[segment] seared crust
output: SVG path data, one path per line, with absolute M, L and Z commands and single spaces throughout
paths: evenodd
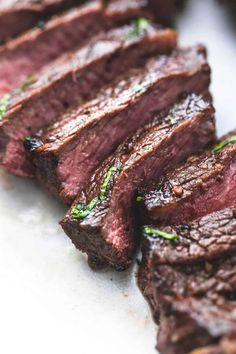
M 198 348 L 195 353 L 227 353 L 226 348 L 235 348 L 236 323 L 236 219 L 236 206 L 214 213 L 189 224 L 172 227 L 158 228 L 165 233 L 178 235 L 178 239 L 170 241 L 160 237 L 156 237 L 146 234 L 143 241 L 143 260 L 139 274 L 139 285 L 141 290 L 148 291 L 148 301 L 151 297 L 151 306 L 157 319 L 159 312 L 160 330 L 158 336 L 158 348 L 161 352 L 171 354 L 188 353 Z
M 56 13 L 61 12 L 74 6 L 78 5 L 84 1 L 80 0 L 16 0 L 2 0 L 0 4 L 0 42 L 3 42 L 7 40 L 36 25 L 39 20 L 45 20 Z
M 134 238 L 136 225 L 133 207 L 133 200 L 134 194 L 138 187 L 150 182 L 169 167 L 176 164 L 194 151 L 205 146 L 214 140 L 214 111 L 210 103 L 205 101 L 200 97 L 192 94 L 176 103 L 174 107 L 164 115 L 154 117 L 153 121 L 119 146 L 115 153 L 105 160 L 92 177 L 89 184 L 79 195 L 71 209 L 62 223 L 64 229 L 77 247 L 88 254 L 90 259 L 93 258 L 114 267 L 119 269 L 126 268 L 130 263 L 138 242 L 138 237 Z M 76 221 L 73 217 L 73 208 L 78 204 L 88 205 L 99 193 L 105 177 L 108 173 L 111 167 L 117 169 L 109 181 L 106 191 L 106 198 L 100 202 L 96 206 L 86 218 Z
M 190 157 L 187 162 L 175 170 L 170 172 L 155 185 L 144 192 L 144 201 L 142 205 L 148 220 L 158 223 L 172 225 L 170 224 L 186 223 L 197 218 L 231 205 L 236 197 L 236 190 L 234 186 L 234 182 L 236 177 L 236 144 L 232 143 L 216 151 L 209 150 L 198 156 Z M 235 130 L 220 140 L 224 141 L 236 135 Z
M 163 228 L 166 232 L 178 235 L 179 239 L 177 243 L 172 243 L 162 239 L 155 243 L 155 261 L 158 264 L 164 264 L 168 263 L 173 265 L 183 263 L 196 261 L 201 259 L 208 260 L 218 256 L 219 252 L 226 254 L 236 251 L 236 209 L 234 208 L 216 212 L 206 216 L 191 223 L 178 226 L 167 227 Z
M 154 112 L 159 112 L 173 104 L 180 94 L 184 91 L 207 92 L 210 79 L 210 70 L 205 58 L 205 53 L 203 47 L 198 47 L 179 49 L 170 56 L 160 56 L 149 60 L 143 70 L 132 70 L 125 76 L 119 79 L 110 86 L 100 92 L 97 98 L 87 103 L 78 109 L 66 113 L 61 121 L 53 126 L 42 138 L 43 145 L 35 150 L 34 159 L 40 180 L 56 195 L 69 203 L 73 201 L 79 192 L 89 180 L 93 172 L 99 165 L 124 139 L 153 118 Z M 104 140 L 104 136 L 109 136 L 109 140 Z M 54 169 L 56 160 L 58 168 Z M 123 123 L 129 120 L 129 124 Z M 68 174 L 68 163 L 70 166 Z M 84 155 L 87 159 L 85 162 Z
M 34 78 L 34 83 L 21 93 L 16 95 L 13 94 L 9 103 L 8 109 L 0 123 L 0 134 L 7 137 L 2 139 L 2 144 L 0 154 L 3 165 L 11 172 L 23 176 L 32 175 L 32 166 L 23 148 L 23 138 L 31 136 L 64 116 L 60 115 L 69 107 L 76 106 L 95 96 L 97 92 L 104 84 L 109 82 L 128 68 L 142 66 L 148 56 L 158 53 L 169 53 L 176 44 L 176 33 L 171 30 L 160 30 L 150 25 L 140 34 L 128 36 L 133 29 L 133 24 L 96 36 L 86 46 L 75 52 L 62 58 L 46 69 Z

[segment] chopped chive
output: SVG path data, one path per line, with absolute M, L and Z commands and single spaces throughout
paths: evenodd
M 4 95 L 0 101 L 0 120 L 3 118 L 6 113 L 8 109 L 9 104 L 11 99 L 14 94 L 19 94 L 23 91 L 35 81 L 35 79 L 33 76 L 29 76 L 20 86 L 8 93 Z
M 141 18 L 143 17 L 139 18 L 135 21 L 135 22 L 137 30 L 140 32 L 147 29 L 149 27 L 150 23 L 150 21 L 145 18 Z
M 0 120 L 2 119 L 7 111 L 10 101 L 11 97 L 11 94 L 9 93 L 7 94 L 5 94 L 0 101 Z
M 108 184 L 109 184 L 111 178 L 116 172 L 120 172 L 121 168 L 120 164 L 119 166 L 116 167 L 114 166 L 109 169 L 105 177 L 100 189 L 99 198 L 101 200 L 105 198 L 106 193 Z
M 87 206 L 82 205 L 84 204 L 79 204 L 72 208 L 72 214 L 75 219 L 83 219 L 87 217 L 96 205 L 99 199 L 97 198 L 99 197 L 95 197 Z
M 148 235 L 161 237 L 166 239 L 169 240 L 174 241 L 179 239 L 178 235 L 176 234 L 168 233 L 160 230 L 156 228 L 146 227 L 144 227 L 143 230 L 144 233 Z
M 108 171 L 105 176 L 104 180 L 100 188 L 99 196 L 93 198 L 91 202 L 87 205 L 85 205 L 81 203 L 77 204 L 76 206 L 72 208 L 71 213 L 74 218 L 79 220 L 87 217 L 95 207 L 97 203 L 105 199 L 108 185 L 112 177 L 116 172 L 120 172 L 122 167 L 119 165 L 117 166 L 112 166 Z
M 230 144 L 236 143 L 236 135 L 235 135 L 233 136 L 232 136 L 216 145 L 211 151 L 214 153 L 219 151 L 225 147 L 226 146 Z
M 25 81 L 21 84 L 19 88 L 21 93 L 23 91 L 36 81 L 36 79 L 33 75 L 29 75 Z
M 141 18 L 143 17 L 136 19 L 133 23 L 134 28 L 128 32 L 128 37 L 138 36 L 149 27 L 150 23 L 150 21 L 145 18 Z
M 144 199 L 140 196 L 137 196 L 136 198 L 136 202 L 140 202 Z

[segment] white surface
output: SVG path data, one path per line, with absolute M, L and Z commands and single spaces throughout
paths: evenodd
M 57 225 L 57 221 L 63 216 L 64 210 L 58 203 L 49 197 L 33 183 L 10 176 L 1 171 L 0 176 L 0 331 L 1 335 L 0 346 L 0 353 L 5 354 L 79 354 L 155 354 L 155 328 L 150 317 L 149 311 L 136 286 L 133 272 L 119 274 L 111 272 L 94 273 L 88 268 L 84 256 L 77 252 Z M 212 0 L 190 1 L 183 17 L 179 19 L 180 40 L 184 44 L 191 44 L 201 41 L 209 46 L 209 58 L 213 71 L 213 91 L 217 113 L 219 132 L 224 132 L 236 126 L 234 104 L 236 88 L 236 68 L 235 63 L 236 51 L 235 34 L 229 26 L 223 11 L 216 8 Z

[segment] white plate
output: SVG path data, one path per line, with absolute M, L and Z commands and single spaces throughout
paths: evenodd
M 0 176 L 0 329 L 1 336 L 0 345 L 0 354 L 60 354 L 154 354 L 156 331 L 147 306 L 135 284 L 134 271 L 120 274 L 112 272 L 93 273 L 88 267 L 84 256 L 77 252 L 57 224 L 65 210 L 58 203 L 43 192 L 32 182 L 15 178 L 1 171 Z M 235 127 L 236 75 L 236 48 L 235 33 L 232 29 L 224 12 L 212 0 L 191 0 L 188 5 L 183 16 L 178 19 L 181 43 L 190 45 L 200 41 L 208 45 L 209 51 L 209 58 L 213 71 L 213 79 L 212 90 L 217 111 L 217 122 L 219 134 L 224 133 Z

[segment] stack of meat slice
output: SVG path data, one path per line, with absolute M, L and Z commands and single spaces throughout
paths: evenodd
M 33 160 L 36 167 L 36 174 L 39 179 L 53 194 L 58 195 L 66 202 L 71 203 L 90 180 L 91 175 L 98 166 L 125 138 L 154 118 L 155 114 L 175 103 L 179 95 L 185 91 L 193 91 L 207 93 L 210 79 L 209 67 L 206 61 L 204 48 L 200 46 L 190 48 L 178 49 L 168 56 L 162 55 L 150 59 L 142 69 L 131 70 L 127 75 L 123 76 L 101 91 L 94 99 L 75 109 L 66 112 L 60 121 L 43 134 L 38 141 L 33 140 L 33 146 L 35 142 L 37 147 L 32 149 L 28 144 L 33 153 Z
M 189 222 L 197 218 L 232 205 L 236 200 L 236 130 L 221 139 L 216 146 L 200 155 L 190 157 L 185 164 L 170 172 L 158 182 L 158 184 L 150 187 L 140 194 L 142 209 L 142 215 L 145 215 L 146 220 L 160 224 L 165 224 L 170 225 Z
M 152 8 L 147 0 L 123 1 L 113 0 L 104 4 L 103 0 L 93 0 L 71 10 L 44 23 L 40 22 L 35 22 L 35 28 L 8 42 L 0 48 L 0 95 L 12 89 L 26 80 L 28 76 L 32 74 L 65 53 L 80 47 L 86 43 L 88 39 L 100 32 L 119 26 L 141 17 L 154 19 Z M 19 4 L 8 9 L 9 16 L 13 16 L 14 21 L 14 11 L 22 10 L 18 15 L 26 16 L 30 17 L 29 9 L 38 8 L 56 5 L 63 3 L 70 7 L 74 3 L 83 2 L 78 0 L 58 1 L 60 0 L 49 1 L 45 0 L 38 3 L 31 0 L 19 0 Z M 1 27 L 7 30 L 13 27 L 2 23 L 2 17 L 5 18 L 5 14 L 0 12 L 0 38 L 2 34 Z M 156 1 L 157 11 L 167 7 L 162 4 L 163 0 Z M 139 22 L 133 32 L 134 33 L 139 30 Z M 161 16 L 166 19 L 165 13 Z M 19 20 L 17 23 L 22 24 Z
M 163 354 L 234 354 L 236 350 L 236 206 L 216 212 L 190 223 L 177 226 L 165 227 L 148 226 L 144 227 L 143 260 L 139 272 L 139 286 L 151 305 L 155 321 L 160 325 L 157 343 L 158 350 Z
M 128 2 L 125 6 L 118 6 L 117 1 L 113 1 L 110 5 L 104 8 L 102 0 L 95 0 L 84 4 L 50 20 L 42 25 L 38 29 L 37 27 L 15 39 L 7 42 L 4 46 L 0 47 L 0 75 L 1 79 L 0 94 L 10 90 L 18 85 L 26 79 L 30 75 L 43 67 L 63 54 L 84 45 L 88 39 L 100 32 L 119 25 L 119 24 L 126 23 L 139 17 L 148 15 L 146 9 L 138 1 L 135 7 Z
M 143 258 L 139 273 L 139 286 L 150 304 L 156 322 L 161 324 L 158 339 L 158 349 L 164 354 L 236 354 L 236 132 L 232 132 L 216 142 L 214 112 L 209 91 L 210 71 L 204 46 L 199 45 L 186 48 L 177 47 L 176 32 L 152 23 L 168 23 L 173 13 L 174 0 L 112 0 L 108 1 L 54 0 L 18 0 L 13 7 L 13 0 L 7 6 L 5 1 L 0 6 L 0 41 L 13 37 L 39 22 L 38 26 L 0 46 L 0 152 L 0 164 L 18 176 L 35 177 L 43 187 L 71 207 L 60 224 L 76 247 L 87 254 L 89 263 L 94 268 L 110 266 L 120 271 L 130 267 L 142 235 L 143 241 Z M 13 21 L 16 26 L 6 26 L 6 21 Z M 53 14 L 64 10 L 68 11 L 52 18 Z
M 138 238 L 135 231 L 138 225 L 133 206 L 135 192 L 137 188 L 150 182 L 161 175 L 168 167 L 173 166 L 194 152 L 204 147 L 214 140 L 215 136 L 214 117 L 214 111 L 210 103 L 195 94 L 191 94 L 175 103 L 166 114 L 154 115 L 150 123 L 120 145 L 116 151 L 99 167 L 90 180 L 86 188 L 81 191 L 75 203 L 62 223 L 63 228 L 78 248 L 88 253 L 90 264 L 94 266 L 109 265 L 121 270 L 127 268 L 131 262 L 138 243 Z
M 158 349 L 164 354 L 189 353 L 199 347 L 206 347 L 192 353 L 203 353 L 224 354 L 236 352 L 236 221 L 236 132 L 231 132 L 210 149 L 200 155 L 189 158 L 186 163 L 166 175 L 158 184 L 139 196 L 140 206 L 147 219 L 151 220 L 152 224 L 143 228 L 144 237 L 143 244 L 143 258 L 138 279 L 140 288 L 147 299 L 153 311 L 155 321 L 161 325 L 158 336 Z
M 0 114 L 0 159 L 2 164 L 12 173 L 22 176 L 28 176 L 32 175 L 31 163 L 27 160 L 23 145 L 23 141 L 25 137 L 35 134 L 40 130 L 63 118 L 63 111 L 73 106 L 77 106 L 86 100 L 93 97 L 105 83 L 110 82 L 125 70 L 131 67 L 141 67 L 150 56 L 159 53 L 169 53 L 176 45 L 176 31 L 165 29 L 158 29 L 147 23 L 137 30 L 136 24 L 128 25 L 99 35 L 92 39 L 83 47 L 77 51 L 65 56 L 25 82 L 15 90 L 3 96 L 0 102 L 1 109 Z
M 0 43 L 5 41 L 34 26 L 40 21 L 42 21 L 59 12 L 63 11 L 72 7 L 78 5 L 84 1 L 80 0 L 15 0 L 2 0 L 0 4 Z

